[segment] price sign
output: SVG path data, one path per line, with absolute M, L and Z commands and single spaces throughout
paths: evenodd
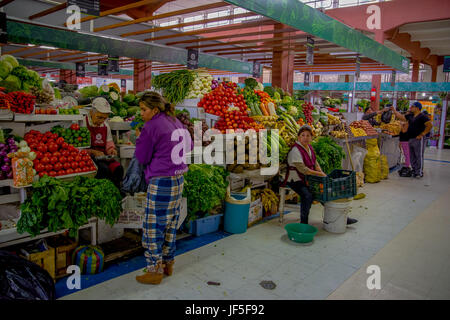
M 119 56 L 108 56 L 108 72 L 111 73 L 119 73 Z
M 109 61 L 107 60 L 102 60 L 104 61 L 99 61 L 98 66 L 98 75 L 101 76 L 107 76 L 108 74 L 108 69 Z
M 254 62 L 253 65 L 253 70 L 252 74 L 254 78 L 260 78 L 261 74 L 261 64 L 258 62 Z
M 307 39 L 307 49 L 306 64 L 309 65 L 313 65 L 314 63 L 314 43 L 315 43 L 314 39 L 308 36 Z
M 79 77 L 85 77 L 85 63 L 76 63 L 76 76 Z

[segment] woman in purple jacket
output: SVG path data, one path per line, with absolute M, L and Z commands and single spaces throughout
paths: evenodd
M 179 217 L 184 180 L 183 175 L 188 169 L 186 162 L 181 160 L 186 155 L 181 152 L 172 152 L 178 149 L 180 142 L 177 137 L 181 137 L 183 143 L 187 143 L 193 146 L 189 133 L 174 115 L 174 107 L 168 103 L 157 92 L 149 92 L 144 94 L 140 100 L 141 115 L 145 124 L 136 142 L 136 149 L 135 154 L 138 161 L 144 166 L 145 177 L 148 184 L 147 195 L 147 202 L 143 227 L 143 235 L 142 244 L 145 250 L 147 265 L 144 274 L 136 277 L 137 282 L 148 284 L 159 284 L 162 280 L 164 274 L 170 276 L 173 270 L 177 224 Z

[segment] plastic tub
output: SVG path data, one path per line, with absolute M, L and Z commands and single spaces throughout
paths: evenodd
M 312 242 L 314 237 L 318 231 L 319 230 L 315 227 L 307 224 L 295 223 L 290 223 L 285 226 L 285 230 L 287 231 L 289 239 L 295 242 L 300 243 L 307 243 Z
M 189 233 L 190 233 L 196 236 L 200 236 L 206 234 L 218 231 L 223 214 L 216 214 L 218 215 L 213 215 L 202 218 L 200 218 L 191 222 L 191 227 L 190 225 Z

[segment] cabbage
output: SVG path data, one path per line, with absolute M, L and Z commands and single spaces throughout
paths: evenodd
M 98 90 L 97 86 L 93 85 L 91 86 L 87 86 L 79 90 L 80 94 L 85 98 L 95 97 L 98 96 Z
M 13 75 L 9 75 L 6 79 L 0 82 L 0 87 L 5 87 L 5 88 L 7 92 L 20 91 L 22 86 L 21 82 L 19 78 Z
M 0 61 L 0 78 L 3 79 L 4 79 L 9 75 L 13 68 L 11 64 L 7 61 Z
M 2 57 L 1 55 L 0 61 L 6 61 L 10 63 L 13 68 L 14 68 L 19 66 L 19 63 L 16 58 L 11 55 L 3 55 Z

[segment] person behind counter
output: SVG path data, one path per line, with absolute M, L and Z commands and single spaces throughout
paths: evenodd
M 109 179 L 120 189 L 124 173 L 124 169 L 117 160 L 98 160 L 97 158 L 107 155 L 117 156 L 117 151 L 114 144 L 110 127 L 106 121 L 110 113 L 112 113 L 110 105 L 106 99 L 101 97 L 93 99 L 92 108 L 86 116 L 83 125 L 87 127 L 90 132 L 91 140 L 91 148 L 86 150 L 93 159 L 98 168 L 96 178 L 101 179 Z
M 145 179 L 148 184 L 147 195 L 147 204 L 143 226 L 143 233 L 142 244 L 145 250 L 147 265 L 144 274 L 136 276 L 137 281 L 144 284 L 160 284 L 164 274 L 170 276 L 173 271 L 176 235 L 177 226 L 180 213 L 180 208 L 184 183 L 183 175 L 188 169 L 185 161 L 175 161 L 172 157 L 172 151 L 180 142 L 172 140 L 172 135 L 175 130 L 181 130 L 183 142 L 192 149 L 193 145 L 190 135 L 183 125 L 174 115 L 174 107 L 156 92 L 147 92 L 142 97 L 139 103 L 141 114 L 145 124 L 136 141 L 136 148 L 135 155 L 140 164 L 144 166 Z M 176 154 L 184 157 L 185 155 Z
M 381 115 L 386 112 L 389 111 L 389 108 L 385 108 L 382 110 L 375 111 L 370 105 L 365 111 L 364 115 L 362 116 L 362 120 L 367 120 L 373 126 L 378 126 L 382 123 L 380 123 L 376 120 L 376 116 L 379 115 Z M 391 106 L 393 105 L 388 105 Z
M 313 202 L 313 196 L 306 184 L 306 180 L 305 175 L 313 175 L 321 177 L 326 177 L 326 174 L 322 170 L 318 162 L 313 148 L 311 145 L 313 134 L 312 127 L 305 125 L 299 129 L 298 136 L 298 140 L 291 149 L 287 157 L 288 169 L 285 179 L 281 186 L 287 185 L 301 197 L 300 210 L 300 223 L 307 224 L 311 206 Z M 347 224 L 352 224 L 357 222 L 357 219 L 347 218 Z

